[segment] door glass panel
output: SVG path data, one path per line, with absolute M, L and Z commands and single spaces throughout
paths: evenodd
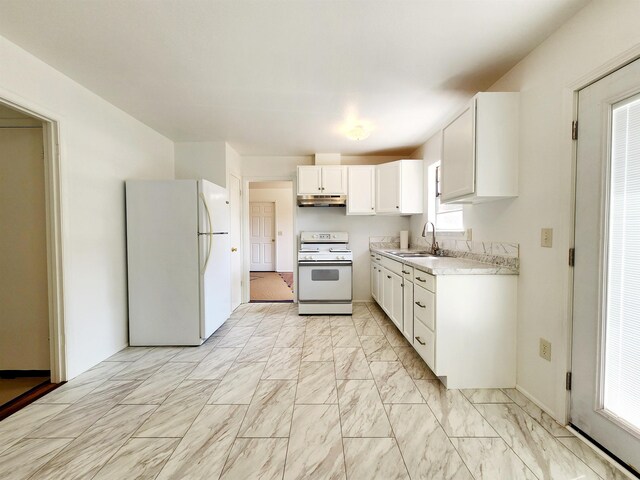
M 640 95 L 613 106 L 609 205 L 606 280 L 606 304 L 604 378 L 604 408 L 640 432 Z

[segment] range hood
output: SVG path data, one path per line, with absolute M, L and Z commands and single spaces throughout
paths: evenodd
M 346 195 L 297 195 L 297 205 L 300 207 L 346 207 Z

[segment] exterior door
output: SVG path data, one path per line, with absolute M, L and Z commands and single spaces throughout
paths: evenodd
M 640 469 L 640 62 L 636 61 L 579 91 L 579 137 L 577 147 L 576 190 L 575 256 L 573 316 L 571 423 L 635 469 Z
M 275 249 L 275 202 L 250 202 L 250 238 L 251 258 L 250 271 L 275 271 L 275 261 L 274 257 Z
M 232 311 L 240 305 L 242 298 L 242 259 L 241 248 L 242 244 L 241 227 L 242 216 L 241 215 L 241 184 L 240 179 L 233 175 L 229 175 L 230 222 L 231 278 L 231 307 Z

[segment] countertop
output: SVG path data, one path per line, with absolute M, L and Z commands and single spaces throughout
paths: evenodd
M 400 262 L 406 265 L 411 266 L 419 270 L 432 275 L 518 275 L 518 271 L 504 266 L 485 263 L 465 258 L 455 257 L 401 257 L 388 253 L 392 251 L 407 252 L 411 252 L 411 249 L 407 250 L 370 247 L 370 251 Z

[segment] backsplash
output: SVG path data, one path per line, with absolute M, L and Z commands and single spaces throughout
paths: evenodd
M 400 248 L 400 236 L 372 236 L 368 238 L 370 247 L 383 249 L 388 248 Z
M 445 238 L 438 239 L 439 246 L 445 256 L 461 258 L 466 258 L 489 264 L 502 266 L 516 270 L 519 270 L 519 246 L 517 243 L 505 242 L 487 242 L 460 240 Z M 399 236 L 370 236 L 370 247 L 379 248 L 399 248 L 400 242 Z M 428 249 L 431 245 L 430 241 L 420 236 L 413 238 L 410 244 L 410 249 Z

